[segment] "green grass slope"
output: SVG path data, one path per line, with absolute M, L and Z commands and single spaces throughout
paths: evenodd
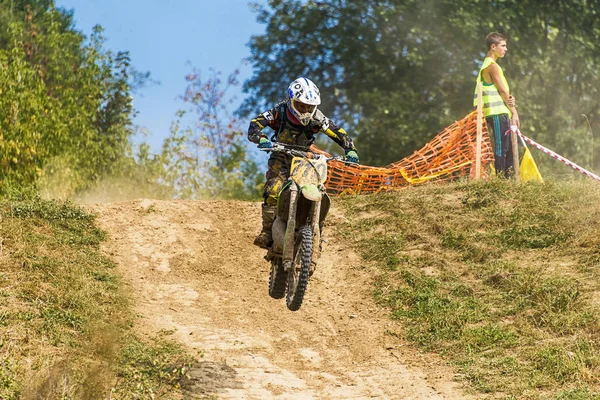
M 105 233 L 95 227 L 93 217 L 73 204 L 42 200 L 33 196 L 16 196 L 12 199 L 0 201 L 1 224 L 0 273 L 0 399 L 120 399 L 161 397 L 166 398 L 178 398 L 178 384 L 191 360 L 180 347 L 163 337 L 141 339 L 134 334 L 132 328 L 134 319 L 128 307 L 129 300 L 111 261 L 98 250 Z
M 415 187 L 393 193 L 337 199 L 335 204 L 342 207 L 348 220 L 342 228 L 346 239 L 354 244 L 364 261 L 379 266 L 374 295 L 379 304 L 389 309 L 390 317 L 399 320 L 399 331 L 387 333 L 409 340 L 424 351 L 438 353 L 461 372 L 474 391 L 486 398 L 513 399 L 600 399 L 600 185 L 596 182 L 528 184 L 494 180 L 490 182 L 472 182 Z
M 488 182 L 472 182 L 414 187 L 393 193 L 333 199 L 348 218 L 336 231 L 355 246 L 365 263 L 379 267 L 373 294 L 377 302 L 399 323 L 387 334 L 408 340 L 425 352 L 436 352 L 458 369 L 472 388 L 484 398 L 505 399 L 600 399 L 600 186 L 595 182 L 528 184 L 495 180 Z M 19 196 L 0 202 L 0 399 L 179 398 L 183 395 L 178 385 L 194 359 L 167 337 L 168 332 L 156 338 L 137 337 L 126 291 L 111 262 L 99 249 L 104 235 L 94 224 L 93 217 L 72 204 Z

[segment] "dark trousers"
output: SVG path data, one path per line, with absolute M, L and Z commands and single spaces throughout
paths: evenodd
M 510 121 L 508 115 L 509 114 L 501 114 L 486 117 L 486 120 L 491 143 L 494 154 L 494 164 L 496 175 L 500 177 L 507 178 L 514 174 L 513 157 Z

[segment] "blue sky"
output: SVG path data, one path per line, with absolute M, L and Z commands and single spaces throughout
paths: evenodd
M 75 27 L 89 37 L 93 26 L 99 24 L 105 29 L 104 34 L 107 38 L 106 47 L 114 51 L 122 50 L 131 52 L 133 66 L 138 70 L 151 72 L 152 78 L 161 83 L 141 90 L 135 97 L 134 106 L 139 113 L 134 123 L 149 130 L 149 136 L 144 139 L 157 151 L 163 140 L 169 133 L 169 128 L 177 110 L 186 107 L 177 97 L 183 94 L 186 86 L 185 77 L 192 70 L 192 66 L 202 72 L 203 76 L 208 76 L 210 67 L 227 75 L 240 67 L 240 81 L 248 79 L 252 74 L 251 68 L 242 65 L 242 60 L 251 54 L 246 45 L 252 35 L 264 33 L 264 26 L 256 22 L 256 13 L 252 11 L 249 0 L 176 0 L 171 3 L 154 0 L 55 0 L 55 6 L 74 10 Z M 255 3 L 265 4 L 267 0 L 251 0 Z M 238 93 L 237 104 L 242 100 L 244 94 Z

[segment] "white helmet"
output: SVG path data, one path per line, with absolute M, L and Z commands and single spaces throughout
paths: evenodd
M 288 89 L 288 98 L 287 103 L 289 109 L 302 125 L 307 126 L 316 111 L 317 107 L 321 103 L 320 92 L 316 85 L 309 79 L 301 77 L 291 83 Z

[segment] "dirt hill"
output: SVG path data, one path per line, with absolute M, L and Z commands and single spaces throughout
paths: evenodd
M 104 249 L 118 262 L 120 271 L 134 294 L 136 312 L 139 316 L 138 327 L 149 334 L 170 330 L 174 338 L 200 354 L 200 362 L 192 370 L 185 388 L 191 398 L 251 399 L 468 399 L 444 362 L 431 355 L 424 355 L 385 334 L 400 329 L 372 299 L 372 280 L 369 270 L 349 248 L 336 238 L 336 227 L 345 217 L 333 208 L 325 235 L 327 240 L 319 266 L 310 283 L 302 308 L 297 312 L 288 311 L 283 300 L 274 300 L 268 296 L 268 264 L 263 258 L 265 253 L 251 244 L 259 228 L 259 204 L 246 202 L 137 200 L 128 202 L 88 205 L 88 209 L 97 215 L 98 224 L 109 233 Z

